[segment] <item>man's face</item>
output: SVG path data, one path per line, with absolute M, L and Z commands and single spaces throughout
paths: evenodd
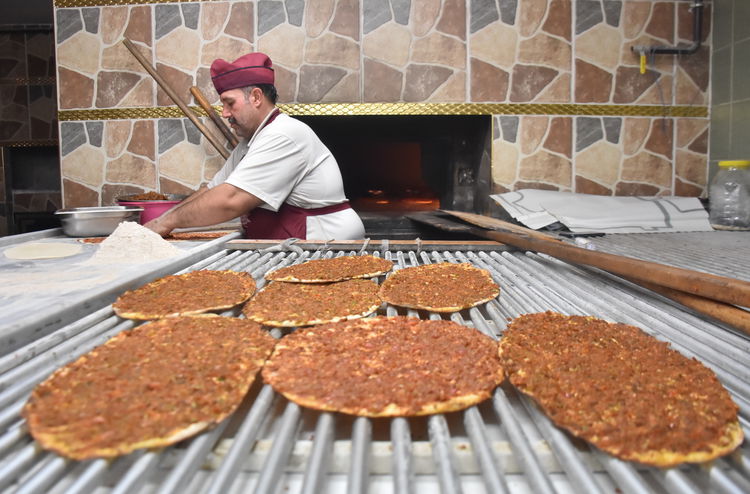
M 247 96 L 241 88 L 224 91 L 220 97 L 223 105 L 222 114 L 222 118 L 227 118 L 230 125 L 236 134 L 241 137 L 250 138 L 257 128 L 257 107 L 253 104 L 254 98 L 254 92 Z

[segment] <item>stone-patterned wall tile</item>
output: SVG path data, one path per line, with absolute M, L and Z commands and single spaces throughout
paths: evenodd
M 49 33 L 41 32 L 39 33 L 26 33 L 26 55 L 27 71 L 28 77 L 54 77 L 56 64 L 54 40 Z M 0 69 L 0 77 L 2 77 L 3 69 Z M 1 67 L 3 62 L 0 62 Z
M 470 10 L 470 33 L 475 33 L 492 24 L 500 20 L 500 15 L 496 2 L 492 0 L 469 0 Z M 505 19 L 502 21 L 511 24 L 515 22 L 515 15 L 513 21 L 509 22 Z
M 261 36 L 286 21 L 286 16 L 283 2 L 279 1 L 261 0 L 258 3 L 258 35 Z
M 442 2 L 442 10 L 436 28 L 437 31 L 447 35 L 455 36 L 461 40 L 466 40 L 466 0 L 446 0 Z
M 179 27 L 174 29 L 156 42 L 156 58 L 161 63 L 189 71 L 193 71 L 197 69 L 199 63 L 200 47 L 200 39 L 196 31 L 185 27 Z
M 287 25 L 283 25 L 278 27 L 261 38 L 258 43 L 258 50 L 265 53 L 272 59 L 274 66 L 282 65 L 283 66 L 296 69 L 303 63 L 304 48 L 306 38 L 303 31 L 296 27 Z
M 151 160 L 155 160 L 155 126 L 153 120 L 143 120 L 134 122 L 132 134 L 126 149 L 133 154 L 145 157 Z
M 526 183 L 522 187 L 528 187 L 533 183 L 541 186 L 545 185 L 555 190 L 568 191 L 572 189 L 572 162 L 558 155 L 550 153 L 544 150 L 541 150 L 532 155 L 522 158 L 519 167 L 519 181 Z
M 439 33 L 434 33 L 415 40 L 412 46 L 412 61 L 419 63 L 428 63 L 444 65 L 452 68 L 465 69 L 466 65 L 466 49 L 465 44 L 455 38 L 443 35 Z
M 520 5 L 517 27 L 522 37 L 528 37 L 534 35 L 538 30 L 542 24 L 548 7 L 547 0 L 524 0 Z
M 27 87 L 28 100 L 29 137 L 31 140 L 42 139 L 50 139 L 56 135 L 57 122 L 56 121 L 56 104 L 54 90 L 52 86 L 43 86 L 33 85 Z
M 363 64 L 363 78 L 364 84 L 362 100 L 366 102 L 399 101 L 403 85 L 403 74 L 402 72 L 379 61 L 368 58 L 365 58 Z
M 140 194 L 147 192 L 145 188 L 127 184 L 118 184 L 120 183 L 113 184 L 105 183 L 101 188 L 99 195 L 100 206 L 106 206 L 117 205 L 117 200 L 122 197 L 131 195 Z
M 83 207 L 89 207 L 100 204 L 99 195 L 98 191 L 63 176 L 62 180 L 63 198 L 64 207 L 68 208 Z
M 185 129 L 180 119 L 159 119 L 157 126 L 157 148 L 160 155 L 165 153 L 174 146 L 186 139 Z
M 56 30 L 57 43 L 59 44 L 63 42 L 71 36 L 76 33 L 83 30 L 83 22 L 80 9 L 67 8 L 65 9 L 58 9 L 56 15 Z
M 197 189 L 200 186 L 203 174 L 202 166 L 203 164 L 203 158 L 200 146 L 188 143 L 187 141 L 183 141 L 169 148 L 165 153 L 160 153 L 158 157 L 158 170 L 159 176 L 179 182 L 193 189 Z
M 200 31 L 204 40 L 213 40 L 224 31 L 229 12 L 230 6 L 229 2 L 206 2 L 201 5 Z
M 660 155 L 668 159 L 672 159 L 673 139 L 673 119 L 663 118 L 652 120 L 651 128 L 647 139 L 644 146 L 645 149 L 655 154 Z
M 544 148 L 563 155 L 568 158 L 572 158 L 572 117 L 553 117 L 550 122 L 549 129 L 544 144 Z
M 4 141 L 23 140 L 28 140 L 30 136 L 30 130 L 27 116 L 28 96 L 26 87 L 8 86 L 0 86 L 0 140 Z
M 346 70 L 337 67 L 309 65 L 303 65 L 300 70 L 299 75 L 300 78 L 299 83 L 298 102 L 309 103 L 319 101 L 341 81 L 346 75 Z
M 359 2 L 356 0 L 339 0 L 337 3 L 335 13 L 330 25 L 331 32 L 348 37 L 356 41 L 360 41 L 359 18 Z
M 131 73 L 118 71 L 100 71 L 97 76 L 96 85 L 97 89 L 95 101 L 95 107 L 100 108 L 110 108 L 118 106 L 120 102 L 140 80 L 140 76 Z
M 153 42 L 152 23 L 152 10 L 150 6 L 135 6 L 130 9 L 127 23 L 124 34 L 126 38 L 133 42 L 141 43 L 147 46 L 151 47 Z
M 616 146 L 604 140 L 600 140 L 576 154 L 576 193 L 591 193 L 599 195 L 613 195 L 619 177 L 620 165 L 622 158 L 621 150 Z
M 254 14 L 252 2 L 238 2 L 232 4 L 225 30 L 226 34 L 233 37 L 250 42 L 254 39 Z
M 0 33 L 0 77 L 27 77 L 27 68 L 25 50 L 25 38 L 23 33 Z
M 121 107 L 147 107 L 154 106 L 155 102 L 155 90 L 153 81 L 149 79 L 143 78 L 120 102 Z
M 472 57 L 471 62 L 471 71 L 470 100 L 474 102 L 501 102 L 507 99 L 510 77 L 509 73 L 493 65 Z
M 195 189 L 187 186 L 179 182 L 170 179 L 166 177 L 160 177 L 159 182 L 159 192 L 166 194 L 174 194 L 187 196 L 195 192 Z
M 671 195 L 673 169 L 671 161 L 643 150 L 632 157 L 623 160 L 621 174 L 621 181 L 617 183 L 616 195 Z
M 315 38 L 323 34 L 326 30 L 333 16 L 336 2 L 333 0 L 323 0 L 316 3 L 315 8 L 309 9 L 305 18 L 305 29 L 306 35 Z
M 473 33 L 470 39 L 470 46 L 471 56 L 486 63 L 493 64 L 508 71 L 514 64 L 519 41 L 517 31 L 513 28 L 501 23 L 494 23 L 475 33 Z
M 571 64 L 571 48 L 569 43 L 543 33 L 538 33 L 531 37 L 521 41 L 519 48 L 518 61 L 522 63 L 541 65 L 554 68 L 560 70 L 570 70 Z
M 514 67 L 511 80 L 510 99 L 511 102 L 527 102 L 534 101 L 542 92 L 560 73 L 558 70 L 542 66 L 517 64 Z
M 405 87 L 403 95 L 403 100 L 409 102 L 420 102 L 429 100 L 431 95 L 447 81 L 449 77 L 453 74 L 453 70 L 442 66 L 432 65 L 410 64 L 407 68 L 405 76 Z
M 120 155 L 126 147 L 129 141 L 131 135 L 132 125 L 131 121 L 121 120 L 114 120 L 105 122 L 104 131 L 104 147 L 107 158 L 114 158 Z
M 418 37 L 425 36 L 437 23 L 442 1 L 438 0 L 413 0 L 411 3 L 411 11 L 410 16 L 412 20 L 411 29 L 412 33 Z
M 547 133 L 550 119 L 545 116 L 525 116 L 520 119 L 519 134 L 520 149 L 523 154 L 528 155 L 532 154 L 539 150 L 542 143 Z
M 104 154 L 101 149 L 86 144 L 78 147 L 73 151 L 61 158 L 61 176 L 65 178 L 87 186 L 96 190 L 100 188 L 104 182 L 104 169 L 105 159 Z
M 309 63 L 324 64 L 352 69 L 359 69 L 359 45 L 353 40 L 330 33 L 327 33 L 317 38 L 308 40 L 305 46 L 305 60 Z
M 676 126 L 675 139 L 675 195 L 695 197 L 705 196 L 708 177 L 708 143 L 709 119 L 685 118 L 677 118 L 675 122 Z
M 191 98 L 190 88 L 193 84 L 193 71 L 187 72 L 168 65 L 157 63 L 156 68 L 157 71 L 182 101 L 189 101 Z M 172 106 L 176 104 L 173 101 L 161 87 L 158 87 L 156 97 L 158 106 Z
M 81 122 L 62 122 L 60 126 L 60 133 L 61 141 L 60 152 L 63 157 L 69 154 L 81 146 L 87 143 L 87 138 L 84 124 Z
M 323 96 L 321 98 L 320 102 L 334 102 L 338 103 L 359 102 L 360 84 L 360 77 L 358 72 L 351 72 L 346 75 Z
M 154 8 L 154 36 L 157 41 L 175 29 L 182 25 L 182 17 L 180 13 L 180 8 L 178 4 L 157 4 Z
M 622 43 L 622 34 L 619 30 L 605 24 L 600 24 L 583 33 L 576 38 L 576 58 L 610 71 L 616 68 L 620 61 L 620 51 Z
M 542 27 L 542 31 L 562 38 L 567 41 L 571 41 L 572 21 L 572 0 L 550 0 L 547 12 L 547 16 Z
M 368 34 L 363 38 L 362 49 L 364 56 L 372 59 L 392 66 L 401 68 L 405 67 L 409 60 L 411 48 L 412 38 L 408 28 L 393 23 L 389 23 L 382 26 L 378 29 Z
M 446 81 L 443 85 L 438 88 L 431 96 L 430 99 L 437 102 L 464 102 L 466 99 L 466 82 L 467 76 L 465 71 L 455 71 Z
M 368 0 L 367 2 L 363 2 L 363 10 L 362 14 L 363 18 L 363 34 L 366 35 L 377 28 L 393 19 L 390 5 L 388 0 Z
M 142 187 L 146 189 L 152 189 L 156 188 L 156 168 L 153 162 L 130 153 L 125 153 L 117 158 L 108 162 L 105 171 L 105 181 L 111 184 L 116 183 L 133 185 Z
M 571 73 L 561 73 L 547 86 L 541 91 L 535 99 L 535 102 L 540 103 L 566 103 L 571 101 L 570 91 L 571 91 Z
M 104 126 L 103 122 L 99 121 L 92 121 L 90 122 L 86 122 L 85 125 L 86 133 L 88 141 L 92 146 L 97 147 L 102 147 Z
M 90 76 L 92 76 L 97 73 L 101 65 L 100 58 L 101 43 L 97 35 L 81 31 L 67 38 L 66 41 L 58 45 L 57 56 L 58 65 Z
M 103 44 L 110 45 L 122 39 L 129 17 L 129 9 L 125 6 L 107 6 L 101 8 L 100 29 L 100 38 Z M 151 41 L 149 36 L 149 43 Z M 138 40 L 142 42 L 143 40 Z

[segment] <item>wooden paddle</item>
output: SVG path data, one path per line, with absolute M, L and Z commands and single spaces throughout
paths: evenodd
M 190 91 L 196 101 L 204 110 L 212 121 L 225 137 L 229 143 L 231 148 L 237 147 L 238 139 L 226 125 L 205 97 L 198 87 L 192 85 Z
M 125 38 L 122 42 L 131 53 L 179 108 L 183 113 L 199 130 L 222 156 L 226 159 L 229 157 L 230 153 L 199 119 L 196 115 L 179 96 L 176 92 L 146 59 L 133 43 L 129 39 Z
M 569 244 L 549 235 L 491 217 L 464 212 L 443 210 L 444 212 L 481 228 L 469 228 L 472 234 L 524 249 L 544 253 L 566 261 L 593 266 L 621 276 L 662 295 L 750 334 L 750 312 L 736 306 L 750 306 L 750 283 L 739 280 L 612 254 L 585 249 Z

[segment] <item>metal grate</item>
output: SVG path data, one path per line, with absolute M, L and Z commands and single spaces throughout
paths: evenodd
M 296 492 L 309 494 L 322 492 L 371 493 L 400 492 L 487 493 L 617 492 L 750 492 L 750 447 L 747 441 L 735 454 L 706 465 L 659 470 L 620 461 L 574 440 L 551 424 L 527 399 L 505 383 L 486 402 L 462 412 L 418 418 L 370 419 L 306 410 L 274 393 L 271 388 L 256 381 L 240 409 L 231 418 L 206 433 L 164 450 L 139 452 L 111 461 L 72 462 L 38 449 L 25 430 L 19 413 L 31 389 L 53 370 L 135 324 L 116 317 L 107 306 L 0 359 L 0 490 L 23 493 L 157 492 L 161 493 Z M 406 250 L 388 249 L 387 242 L 378 250 L 367 252 L 393 259 L 399 268 L 433 262 L 469 262 L 489 270 L 502 287 L 499 300 L 448 316 L 493 337 L 500 337 L 509 317 L 548 309 L 566 313 L 589 314 L 637 325 L 712 368 L 740 406 L 741 424 L 747 436 L 750 432 L 750 341 L 653 296 L 646 291 L 604 275 L 536 254 L 493 250 L 432 250 L 428 245 Z M 355 250 L 278 249 L 271 251 L 230 249 L 198 262 L 187 269 L 230 269 L 249 272 L 260 282 L 269 269 L 314 258 L 359 253 Z M 377 313 L 440 319 L 440 315 L 383 306 Z

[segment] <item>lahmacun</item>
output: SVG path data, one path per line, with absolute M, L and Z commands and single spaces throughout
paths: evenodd
M 444 320 L 424 320 L 408 317 L 382 317 L 378 316 L 297 330 L 281 339 L 262 371 L 264 381 L 293 402 L 314 409 L 372 417 L 417 416 L 461 410 L 485 400 L 503 380 L 503 372 L 497 352 L 497 342 L 474 329 Z
M 109 458 L 129 453 L 137 449 L 162 447 L 178 442 L 220 422 L 238 407 L 277 341 L 252 321 L 206 314 L 197 316 L 160 319 L 120 333 L 105 343 L 58 370 L 34 389 L 22 412 L 31 434 L 43 448 L 77 460 L 99 457 Z
M 487 271 L 473 266 L 469 263 L 436 263 L 400 269 L 389 276 L 382 284 L 379 292 L 382 299 L 390 304 L 408 308 L 428 310 L 435 312 L 455 312 L 481 304 L 496 298 L 501 291 Z
M 113 310 L 118 316 L 129 319 L 148 320 L 181 315 L 193 315 L 213 311 L 230 309 L 248 300 L 254 293 L 256 288 L 255 281 L 248 272 L 200 270 L 178 275 L 171 275 L 153 281 L 137 289 L 125 292 L 113 303 Z
M 609 322 L 589 316 L 568 316 L 551 312 L 522 315 L 511 322 L 500 341 L 500 356 L 511 383 L 536 400 L 547 415 L 559 426 L 618 458 L 666 468 L 685 462 L 695 463 L 708 461 L 731 452 L 743 441 L 743 433 L 737 418 L 738 407 L 712 371 L 696 360 L 687 358 L 635 326 Z
M 391 261 L 382 258 L 368 255 L 360 256 L 343 256 L 327 259 L 317 259 L 281 268 L 270 272 L 265 275 L 266 280 L 276 281 L 312 283 L 336 282 L 350 279 L 371 278 L 384 274 L 391 270 L 393 265 Z
M 364 317 L 378 309 L 381 305 L 377 284 L 370 280 L 355 279 L 340 282 L 308 284 L 304 283 L 271 282 L 243 306 L 243 313 L 247 318 L 268 326 L 283 327 L 293 327 L 320 324 Z

